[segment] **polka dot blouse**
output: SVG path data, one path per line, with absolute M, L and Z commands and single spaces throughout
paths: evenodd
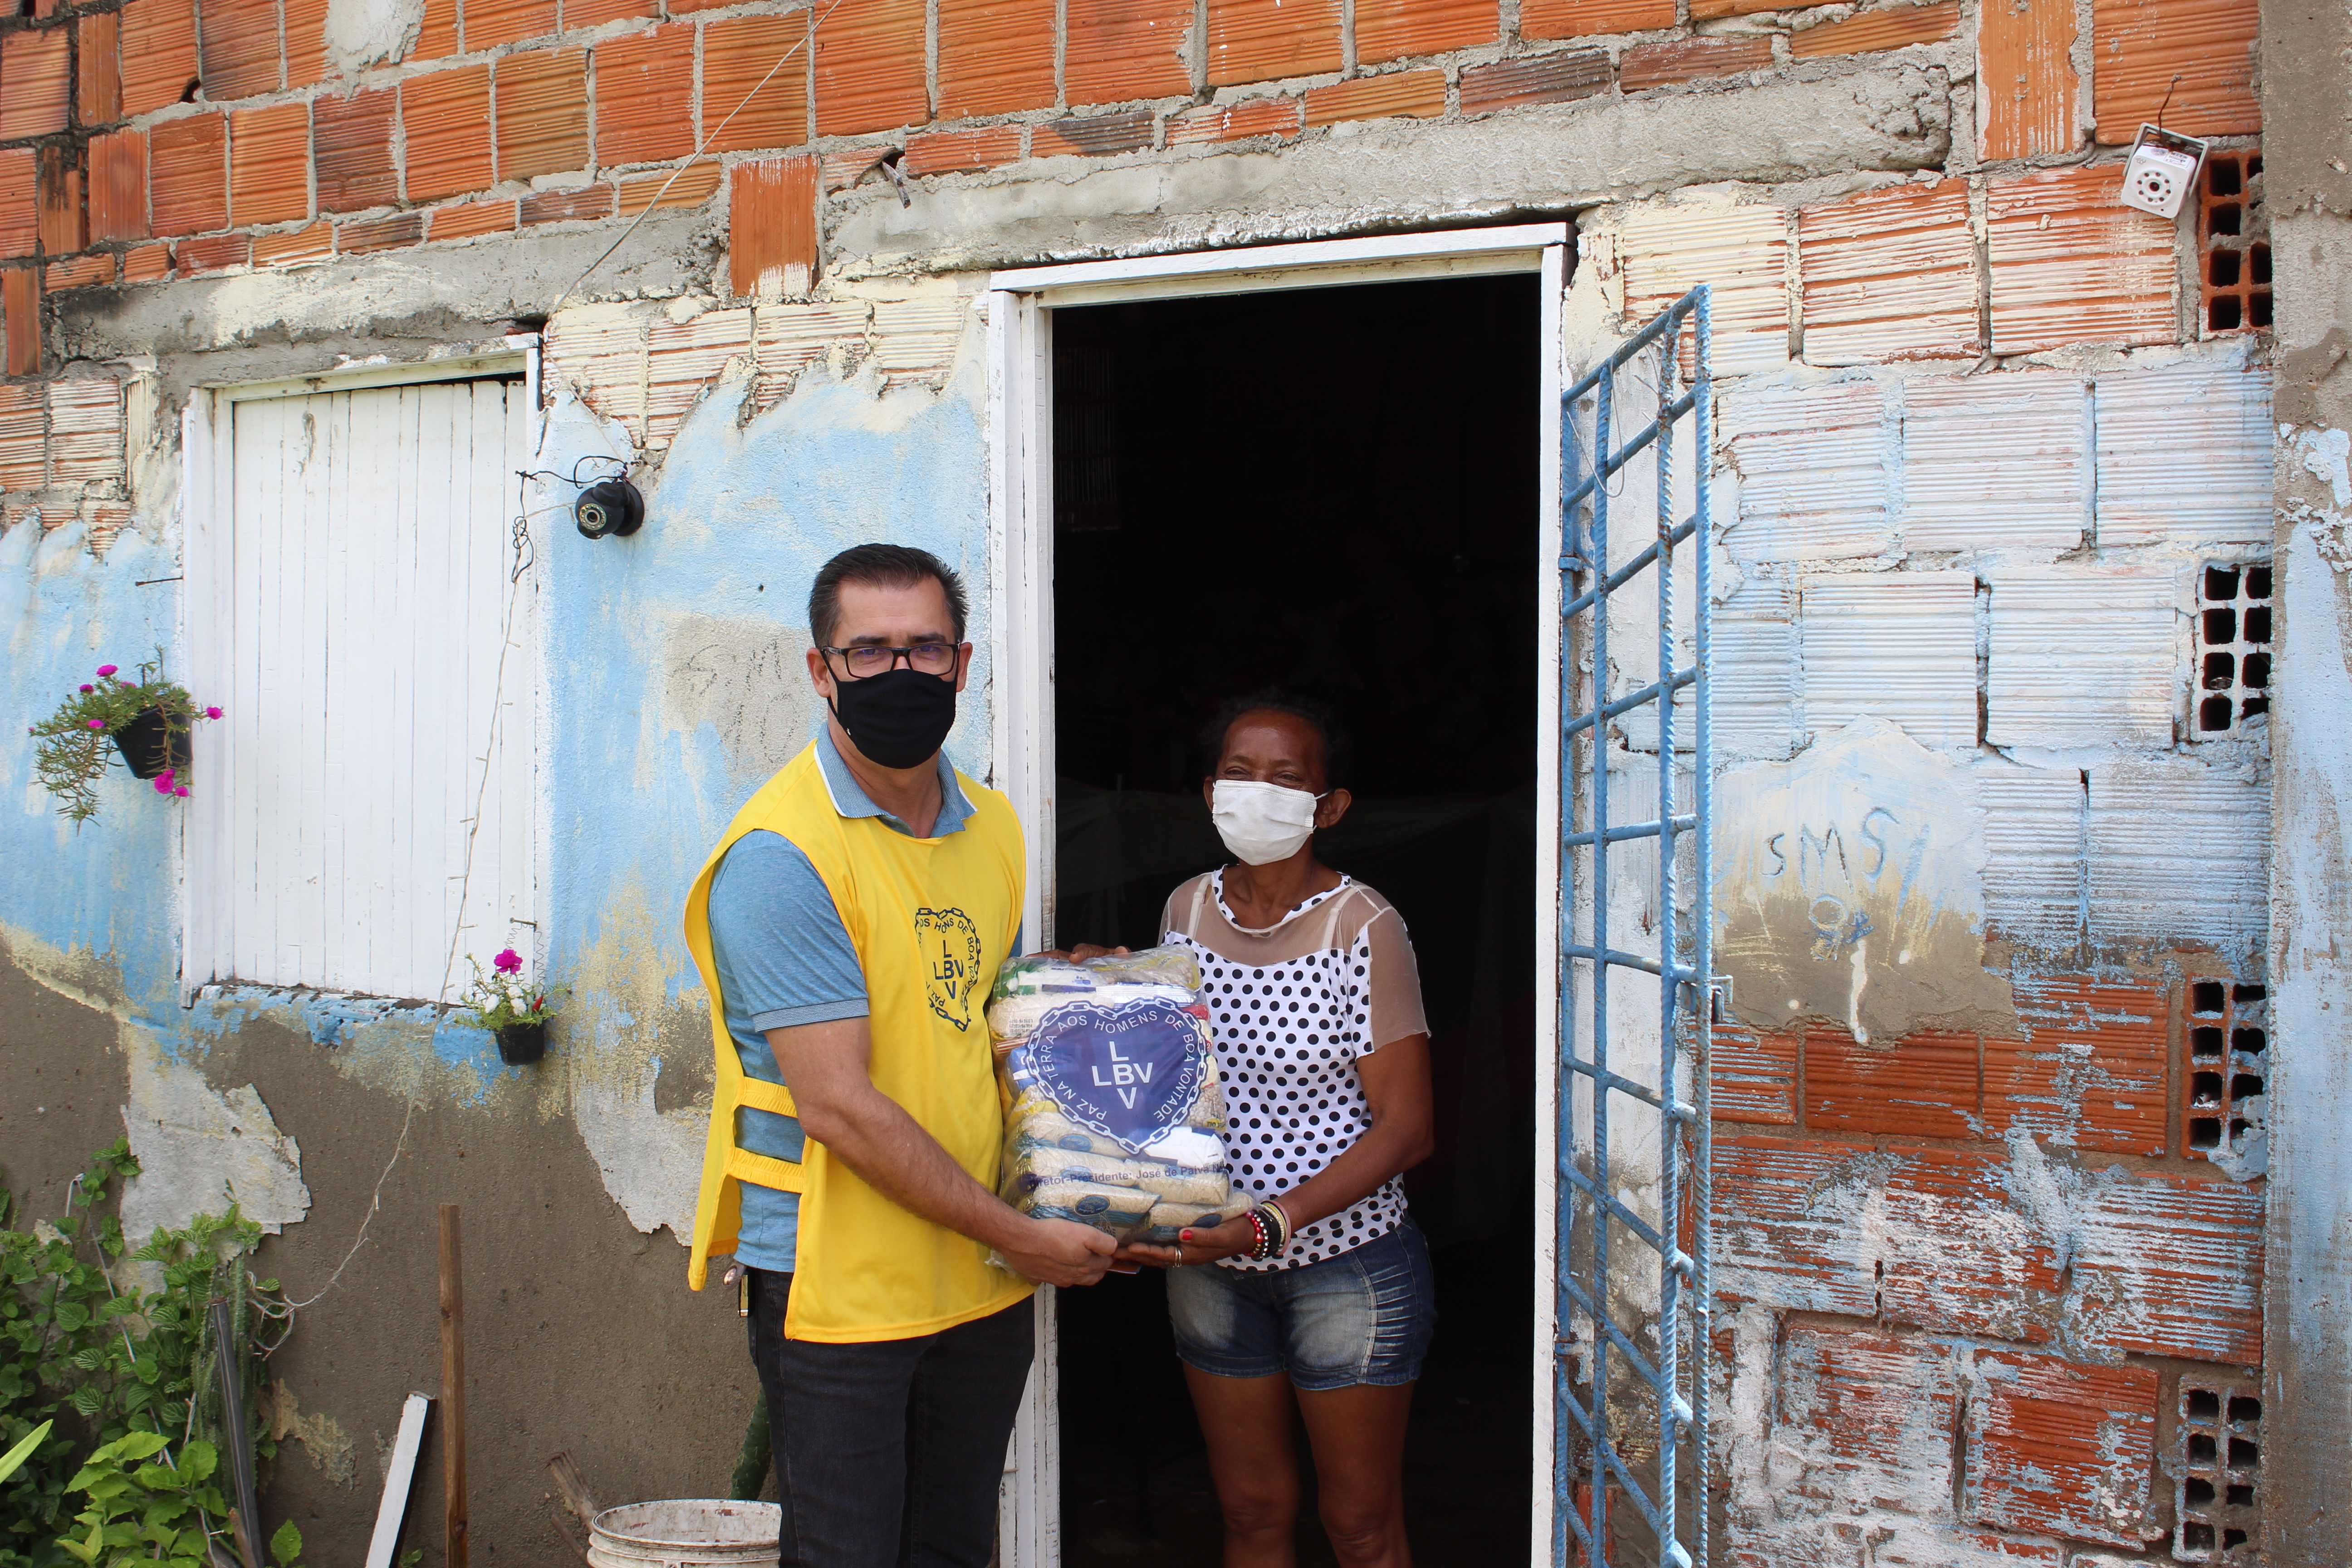
M 1237 1189 L 1255 1198 L 1275 1197 L 1320 1173 L 1369 1128 L 1370 1121 L 1356 1063 L 1382 1044 L 1426 1031 L 1414 959 L 1401 915 L 1376 892 L 1349 879 L 1300 903 L 1272 928 L 1242 928 L 1223 900 L 1222 870 L 1190 881 L 1171 896 L 1163 920 L 1164 941 L 1187 945 L 1200 963 L 1227 1109 L 1227 1146 Z M 1297 1230 L 1285 1252 L 1264 1263 L 1230 1256 L 1221 1265 L 1250 1273 L 1293 1268 L 1332 1258 L 1390 1232 L 1406 1216 L 1401 1179 L 1393 1177 L 1349 1208 Z

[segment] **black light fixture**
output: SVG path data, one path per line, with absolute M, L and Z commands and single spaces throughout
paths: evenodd
M 627 478 L 616 477 L 598 481 L 583 490 L 574 504 L 574 520 L 579 531 L 589 539 L 609 536 L 627 537 L 638 531 L 644 520 L 644 503 L 640 492 Z

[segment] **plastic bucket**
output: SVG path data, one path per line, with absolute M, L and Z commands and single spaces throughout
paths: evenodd
M 730 1568 L 748 1564 L 772 1565 L 777 1562 L 782 1508 L 774 1503 L 718 1500 L 676 1500 L 631 1504 L 602 1510 L 592 1522 L 588 1562 L 592 1568 Z

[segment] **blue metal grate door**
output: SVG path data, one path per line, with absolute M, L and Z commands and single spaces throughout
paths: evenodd
M 1563 512 L 1560 777 L 1563 783 L 1555 1258 L 1553 1564 L 1622 1568 L 1708 1563 L 1706 1363 L 1709 1344 L 1708 1064 L 1712 1016 L 1711 937 L 1708 289 L 1702 284 L 1676 302 L 1566 393 L 1562 410 Z M 1640 427 L 1621 438 L 1629 408 Z

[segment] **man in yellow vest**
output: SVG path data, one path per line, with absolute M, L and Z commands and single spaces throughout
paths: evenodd
M 959 774 L 940 752 L 969 672 L 965 595 L 956 573 L 925 551 L 874 543 L 842 552 L 820 571 L 811 592 L 809 673 L 830 714 L 823 731 L 744 805 L 688 892 L 685 933 L 712 1001 L 717 1086 L 689 1263 L 689 1284 L 701 1289 L 712 1257 L 731 1254 L 747 1277 L 752 1358 L 769 1402 L 785 1568 L 984 1568 L 992 1552 L 998 1479 L 1034 1351 L 1030 1282 L 1092 1284 L 1111 1262 L 1110 1239 L 1086 1226 L 1023 1216 L 994 1196 L 1003 1128 L 984 1008 L 1000 963 L 1018 951 L 1024 875 L 1022 830 L 1003 796 Z M 992 1248 L 1018 1274 L 990 1265 Z

